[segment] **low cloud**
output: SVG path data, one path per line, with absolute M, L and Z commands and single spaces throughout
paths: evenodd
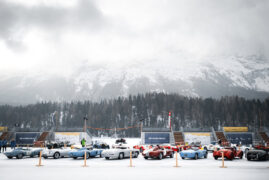
M 33 6 L 26 6 L 20 3 L 17 3 L 5 1 L 0 1 L 0 38 L 4 40 L 9 47 L 17 49 L 16 48 L 22 45 L 20 37 L 23 33 L 27 33 L 31 28 L 38 28 L 44 31 L 53 32 L 53 33 L 58 32 L 62 33 L 68 29 L 85 29 L 89 31 L 93 31 L 103 25 L 104 21 L 101 13 L 96 6 L 93 1 L 79 0 L 77 4 L 73 7 L 69 7 L 53 6 L 41 4 Z

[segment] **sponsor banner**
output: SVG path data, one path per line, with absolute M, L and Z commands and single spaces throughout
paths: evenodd
M 145 133 L 145 144 L 165 144 L 170 143 L 170 133 Z
M 252 133 L 225 133 L 227 139 L 230 143 L 235 144 L 240 144 L 245 145 L 252 144 Z
M 248 132 L 248 127 L 223 127 L 224 131 L 227 132 Z
M 16 133 L 16 144 L 32 144 L 37 140 L 40 135 L 40 133 L 36 132 L 38 133 Z
M 8 127 L 0 126 L 0 130 L 1 132 L 6 131 L 8 131 Z
M 58 142 L 69 142 L 71 144 L 80 144 L 80 134 L 82 133 L 78 132 L 55 132 L 55 141 Z
M 211 134 L 209 133 L 184 133 L 184 139 L 186 143 L 187 141 L 189 145 L 190 144 L 193 142 L 193 143 L 197 142 L 201 142 L 202 145 L 206 144 L 210 144 Z

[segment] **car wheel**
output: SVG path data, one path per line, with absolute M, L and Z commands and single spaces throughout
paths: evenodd
M 19 153 L 21 154 L 19 154 L 15 157 L 18 159 L 22 159 L 23 158 L 23 154 Z
M 48 157 L 47 156 L 43 156 L 44 159 L 48 159 Z
M 247 157 L 247 160 L 250 161 L 252 159 L 249 157 Z
M 123 159 L 124 157 L 123 153 L 120 153 L 118 159 Z
M 143 157 L 146 159 L 148 159 L 148 157 Z
M 109 157 L 105 157 L 106 160 L 109 160 Z
M 12 159 L 13 157 L 12 156 L 8 156 L 8 159 Z
M 170 156 L 170 158 L 173 158 L 174 156 L 174 152 L 172 152 Z
M 218 156 L 214 156 L 214 159 L 217 160 L 218 158 Z
M 102 154 L 101 152 L 99 157 L 102 158 L 103 158 Z
M 241 160 L 243 157 L 243 152 L 240 157 Z
M 73 157 L 73 159 L 77 159 L 77 157 Z
M 139 155 L 138 151 L 137 153 L 136 151 L 135 154 L 134 158 L 137 158 Z
M 89 159 L 90 158 L 90 154 L 88 153 L 86 153 L 86 159 Z
M 233 154 L 232 156 L 231 154 L 229 158 L 228 157 L 226 158 L 232 161 L 234 158 Z
M 59 159 L 60 158 L 60 154 L 61 153 L 58 152 L 54 153 L 53 158 L 55 159 Z
M 207 158 L 208 154 L 207 152 L 204 156 L 204 158 Z
M 164 154 L 160 153 L 158 158 L 161 160 L 163 157 L 163 155 Z
M 195 155 L 194 159 L 197 160 L 198 158 L 198 154 L 195 154 Z

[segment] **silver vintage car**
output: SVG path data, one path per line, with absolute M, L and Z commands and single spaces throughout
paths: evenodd
M 130 157 L 130 153 L 132 150 L 132 156 L 133 158 L 137 158 L 139 154 L 139 150 L 137 149 L 131 149 L 130 147 L 120 144 L 119 145 L 113 146 L 112 149 L 104 150 L 102 153 L 102 157 L 104 157 L 108 160 L 109 159 L 119 159 L 128 158 Z
M 42 156 L 43 157 L 46 159 L 49 157 L 54 157 L 52 158 L 57 159 L 65 157 L 69 157 L 68 153 L 72 150 L 70 148 L 66 148 L 62 147 L 61 148 L 53 149 L 47 149 L 43 151 Z

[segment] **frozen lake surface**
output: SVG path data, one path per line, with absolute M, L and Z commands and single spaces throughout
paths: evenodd
M 243 179 L 246 180 L 248 179 L 269 180 L 269 161 L 259 162 L 248 161 L 244 158 L 231 161 L 225 160 L 226 169 L 219 168 L 221 165 L 221 159 L 217 160 L 213 159 L 212 153 L 209 154 L 207 159 L 191 160 L 184 160 L 178 158 L 179 167 L 175 169 L 176 158 L 168 158 L 161 160 L 145 160 L 140 154 L 138 158 L 132 160 L 135 167 L 129 167 L 129 159 L 117 160 L 106 160 L 103 158 L 92 158 L 87 160 L 88 167 L 82 167 L 83 163 L 84 163 L 82 159 L 76 159 L 66 158 L 54 160 L 54 159 L 42 159 L 43 167 L 37 167 L 38 162 L 38 158 L 12 159 L 8 159 L 1 152 L 0 157 L 0 179 L 7 180 L 23 179 L 32 180 L 46 180 L 63 179 L 68 180 L 81 179 L 111 180 L 109 179 L 126 180 L 139 180 L 143 179 L 147 180 L 156 179 L 154 180 L 175 179 L 191 179 L 208 180 L 212 179 L 223 180 L 234 179 L 239 180 Z M 127 139 L 131 144 L 135 144 L 139 142 L 139 139 Z M 113 143 L 115 139 L 105 139 L 109 144 Z

